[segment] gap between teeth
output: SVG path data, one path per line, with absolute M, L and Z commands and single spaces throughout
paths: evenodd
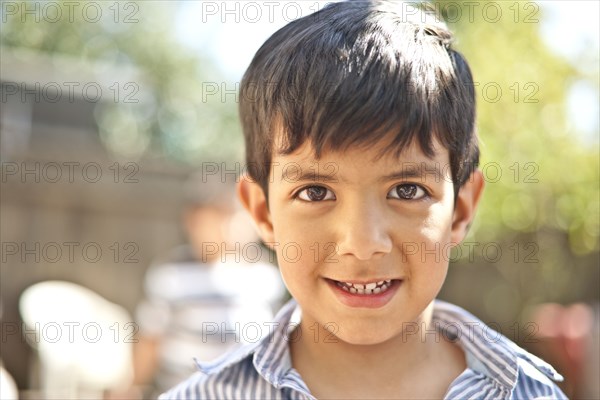
M 391 280 L 386 280 L 365 284 L 354 284 L 346 282 L 335 282 L 339 287 L 348 292 L 355 294 L 377 294 L 388 290 L 391 285 Z

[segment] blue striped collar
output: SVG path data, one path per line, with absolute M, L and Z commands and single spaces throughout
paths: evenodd
M 561 381 L 562 377 L 548 364 L 522 349 L 499 333 L 489 327 L 473 315 L 461 308 L 437 299 L 434 304 L 432 323 L 435 328 L 460 345 L 466 354 L 467 368 L 450 386 L 446 398 L 452 398 L 453 387 L 458 387 L 460 382 L 471 378 L 474 374 L 492 382 L 502 397 L 508 397 L 517 384 L 519 367 L 518 359 L 523 358 L 534 365 L 538 370 L 555 381 Z M 210 363 L 197 363 L 199 369 L 206 374 L 215 374 L 252 356 L 252 362 L 255 370 L 275 388 L 289 387 L 299 391 L 309 398 L 313 398 L 298 373 L 292 366 L 288 342 L 293 338 L 289 334 L 300 320 L 300 308 L 292 298 L 277 314 L 271 333 L 256 343 L 244 346 Z
M 490 328 L 481 321 L 466 311 L 456 306 L 438 300 L 435 305 L 433 317 L 433 323 L 437 325 L 445 332 L 447 336 L 457 341 L 465 352 L 468 368 L 483 374 L 496 382 L 507 390 L 512 390 L 516 385 L 518 373 L 518 362 L 516 354 L 505 343 L 504 337 Z
M 455 337 L 458 342 L 466 353 L 468 367 L 489 377 L 508 390 L 515 387 L 518 377 L 518 357 L 523 358 L 527 360 L 548 377 L 556 381 L 562 381 L 563 377 L 549 364 L 519 347 L 500 333 L 491 328 L 469 312 L 459 307 L 440 300 L 435 300 L 433 323 L 444 329 L 448 337 Z

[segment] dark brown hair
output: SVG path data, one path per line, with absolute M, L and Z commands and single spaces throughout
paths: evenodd
M 416 141 L 427 156 L 433 156 L 432 142 L 434 138 L 449 151 L 455 196 L 480 161 L 475 126 L 475 99 L 472 74 L 464 57 L 451 48 L 452 34 L 441 19 L 429 8 L 406 3 L 379 1 L 348 1 L 330 4 L 319 11 L 290 23 L 272 35 L 256 53 L 241 82 L 240 113 L 246 148 L 246 161 L 250 177 L 261 185 L 266 195 L 273 151 L 289 155 L 307 140 L 312 144 L 317 160 L 324 149 L 334 151 L 346 149 L 350 146 L 370 146 L 392 136 L 392 143 L 386 149 L 399 155 L 405 146 Z M 276 133 L 278 137 L 277 149 L 275 145 Z

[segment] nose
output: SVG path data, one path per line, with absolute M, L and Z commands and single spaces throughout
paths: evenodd
M 339 238 L 338 243 L 338 253 L 340 256 L 345 255 L 352 255 L 360 260 L 368 260 L 375 256 L 389 253 L 392 249 L 392 239 L 390 235 L 390 231 L 391 225 L 390 220 L 382 209 L 383 207 L 375 201 L 362 200 L 353 204 L 347 204 L 343 214 L 339 216 L 337 224 Z

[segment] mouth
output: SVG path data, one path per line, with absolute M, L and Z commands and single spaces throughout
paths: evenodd
M 346 281 L 339 281 L 326 278 L 328 284 L 339 301 L 347 306 L 361 308 L 379 308 L 385 306 L 395 295 L 403 284 L 403 279 L 385 279 L 379 278 L 378 280 L 358 282 Z
M 370 295 L 382 293 L 388 290 L 392 284 L 392 279 L 383 280 L 365 283 L 357 283 L 338 281 L 334 281 L 337 286 L 346 291 L 353 294 L 366 295 Z

